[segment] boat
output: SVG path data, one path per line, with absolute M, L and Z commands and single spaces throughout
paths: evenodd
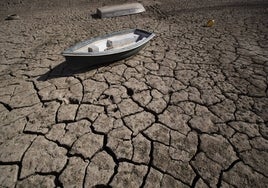
M 72 61 L 74 60 L 90 62 L 92 64 L 97 64 L 109 62 L 114 62 L 131 56 L 139 52 L 156 34 L 150 32 L 139 29 L 128 29 L 130 30 L 125 30 L 90 39 L 76 44 L 73 46 L 65 50 L 62 54 L 66 59 L 66 61 Z
M 97 15 L 101 18 L 105 18 L 121 16 L 133 14 L 136 14 L 141 13 L 145 11 L 145 9 L 142 4 L 138 3 L 126 3 L 128 4 L 123 4 L 107 6 L 102 7 L 97 9 Z

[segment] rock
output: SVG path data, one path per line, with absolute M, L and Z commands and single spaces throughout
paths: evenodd
M 4 19 L 7 20 L 20 20 L 20 17 L 16 14 L 11 14 L 13 15 L 9 15 Z
M 112 157 L 105 152 L 101 152 L 101 153 L 96 154 L 93 158 L 87 169 L 85 180 L 85 186 L 88 187 L 93 187 L 97 185 L 103 184 L 107 184 L 114 173 L 115 164 Z
M 72 157 L 70 158 L 67 166 L 61 174 L 59 178 L 60 182 L 62 183 L 64 187 L 83 187 L 83 183 L 85 174 L 86 172 L 86 168 L 88 164 L 88 162 L 86 162 L 80 158 L 78 157 Z
M 21 171 L 20 178 L 24 178 L 37 172 L 41 173 L 60 172 L 63 168 L 65 165 L 67 161 L 67 150 L 61 147 L 59 147 L 54 143 L 47 140 L 42 136 L 38 136 L 30 147 L 25 154 L 22 160 L 22 167 Z

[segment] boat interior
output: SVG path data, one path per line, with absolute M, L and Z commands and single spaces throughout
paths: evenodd
M 128 46 L 132 45 L 147 38 L 150 34 L 142 32 L 136 31 L 135 32 L 122 34 L 120 35 L 116 35 L 102 39 L 95 41 L 79 48 L 74 51 L 76 53 L 90 53 L 103 52 L 109 50 L 114 50 L 121 49 Z

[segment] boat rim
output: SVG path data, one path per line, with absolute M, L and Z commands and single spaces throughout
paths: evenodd
M 63 56 L 89 56 L 93 57 L 98 56 L 102 56 L 116 54 L 121 53 L 135 49 L 141 46 L 146 43 L 150 40 L 155 36 L 155 34 L 144 30 L 138 29 L 127 29 L 129 30 L 124 30 L 107 34 L 102 36 L 94 37 L 90 39 L 77 43 L 64 51 L 62 53 Z M 146 39 L 138 41 L 138 42 L 132 45 L 126 46 L 126 47 L 114 50 L 98 52 L 91 53 L 87 52 L 80 52 L 76 53 L 73 51 L 81 47 L 89 44 L 104 38 L 108 38 L 116 35 L 121 34 L 133 32 L 135 32 L 136 31 L 140 31 L 140 32 L 148 34 L 148 36 Z

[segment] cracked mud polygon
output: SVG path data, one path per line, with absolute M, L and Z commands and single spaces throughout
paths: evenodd
M 52 1 L 6 0 L 0 2 L 1 33 L 0 50 L 0 187 L 7 187 L 168 187 L 268 187 L 268 181 L 268 49 L 268 3 L 264 1 L 242 1 L 238 0 L 210 1 L 177 1 L 173 0 L 163 1 L 146 0 L 141 2 L 147 8 L 145 13 L 113 18 L 98 19 L 93 16 L 97 8 L 105 5 L 123 3 L 129 1 L 72 1 Z M 129 28 L 139 28 L 153 32 L 157 35 L 136 56 L 108 65 L 90 68 L 75 62 L 67 63 L 60 53 L 71 45 L 86 39 Z M 211 18 L 216 22 L 212 27 L 203 27 Z M 16 19 L 5 20 L 8 16 L 16 13 Z

